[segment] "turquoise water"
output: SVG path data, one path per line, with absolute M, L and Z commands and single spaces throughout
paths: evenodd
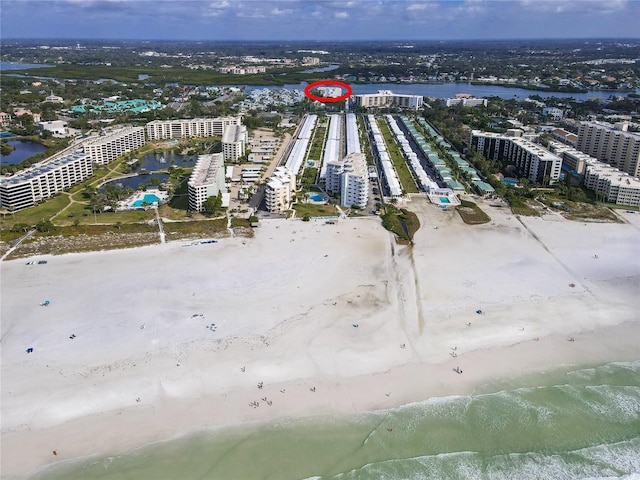
M 450 202 L 450 200 L 446 197 L 439 197 L 441 203 L 445 204 L 449 204 Z
M 42 479 L 158 480 L 163 479 L 338 479 L 345 480 L 368 479 L 543 479 L 547 480 L 635 478 L 640 474 L 640 362 L 617 363 L 520 379 L 518 385 L 507 382 L 493 387 L 492 393 L 436 398 L 398 408 L 350 417 L 342 416 L 250 425 L 227 430 L 205 431 L 189 437 L 153 445 L 123 456 L 103 458 L 52 471 L 35 478 Z
M 145 194 L 142 200 L 137 200 L 131 204 L 131 207 L 140 207 L 144 205 L 142 204 L 150 204 L 154 203 L 159 202 L 160 199 L 156 196 L 152 194 Z
M 506 178 L 505 179 L 504 177 L 503 182 L 505 185 L 514 186 L 518 184 L 518 181 L 514 179 Z
M 317 194 L 316 194 L 308 196 L 310 199 L 316 202 L 321 202 L 324 200 L 322 196 Z

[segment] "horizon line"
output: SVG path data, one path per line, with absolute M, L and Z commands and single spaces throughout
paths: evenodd
M 640 37 L 542 37 L 520 38 L 469 38 L 447 39 L 353 39 L 346 40 L 296 39 L 237 39 L 233 40 L 213 39 L 194 39 L 176 38 L 172 39 L 134 38 L 92 38 L 70 37 L 31 37 L 27 38 L 17 37 L 9 37 L 5 38 L 0 35 L 0 39 L 4 42 L 9 41 L 34 42 L 43 41 L 84 41 L 89 42 L 93 41 L 102 42 L 179 42 L 202 43 L 317 43 L 396 43 L 400 42 L 409 43 L 455 42 L 475 42 L 528 41 L 580 41 L 595 40 L 618 41 L 623 40 L 640 41 Z

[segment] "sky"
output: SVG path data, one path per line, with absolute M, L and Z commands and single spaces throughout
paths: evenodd
M 640 38 L 640 0 L 0 0 L 0 37 L 4 39 L 130 39 L 153 40 L 317 40 L 323 41 L 382 40 L 526 39 L 543 38 Z

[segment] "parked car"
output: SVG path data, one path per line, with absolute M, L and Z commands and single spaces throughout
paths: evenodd
M 36 263 L 40 264 L 47 264 L 47 261 L 45 260 L 41 260 Z

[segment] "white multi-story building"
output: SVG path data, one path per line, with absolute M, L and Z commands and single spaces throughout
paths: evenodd
M 380 90 L 375 94 L 367 94 L 353 95 L 349 98 L 352 106 L 368 108 L 377 108 L 392 107 L 405 108 L 417 110 L 423 106 L 423 97 L 420 95 L 395 94 L 389 90 Z
M 204 211 L 204 202 L 210 197 L 214 197 L 221 193 L 225 192 L 225 176 L 224 159 L 222 153 L 214 153 L 216 154 L 199 155 L 198 158 L 188 182 L 188 201 L 190 210 L 197 211 Z
M 337 114 L 333 115 L 329 115 L 330 121 L 322 158 L 322 164 L 320 171 L 319 180 L 321 184 L 325 182 L 327 173 L 327 167 L 329 162 L 340 159 L 341 155 L 342 123 L 342 116 Z
M 560 120 L 562 119 L 564 115 L 564 111 L 562 109 L 555 107 L 547 107 L 542 109 L 542 116 L 546 118 L 549 118 L 553 120 Z
M 41 131 L 48 131 L 55 135 L 60 136 L 64 136 L 68 135 L 67 121 L 56 120 L 54 121 L 39 122 L 39 127 Z
M 620 170 L 636 177 L 640 176 L 640 134 L 627 131 L 628 124 L 624 123 L 613 125 L 602 122 L 582 122 L 580 126 L 576 145 L 579 150 L 600 160 L 616 167 Z
M 91 139 L 83 144 L 84 152 L 88 154 L 93 162 L 99 165 L 104 165 L 129 152 L 137 149 L 143 146 L 146 142 L 143 127 L 127 127 L 107 133 L 106 135 Z
M 278 213 L 289 208 L 290 203 L 292 199 L 292 195 L 295 191 L 295 175 L 287 167 L 277 167 L 274 172 L 265 185 L 265 202 L 267 211 L 274 213 Z
M 487 158 L 509 163 L 516 167 L 519 175 L 534 183 L 544 184 L 548 181 L 554 184 L 559 178 L 563 159 L 538 145 L 519 137 L 511 137 L 496 133 L 473 130 L 471 134 L 471 146 Z
M 551 142 L 550 146 L 555 153 L 562 157 L 563 163 L 563 168 L 582 179 L 585 188 L 595 191 L 602 200 L 612 203 L 624 205 L 640 205 L 640 179 L 629 175 L 608 164 L 599 161 L 595 158 L 567 145 Z
M 151 140 L 167 139 L 223 136 L 227 128 L 232 125 L 241 125 L 241 117 L 218 117 L 216 118 L 182 119 L 178 120 L 158 120 L 147 123 L 146 126 L 147 137 Z
M 245 148 L 248 138 L 247 127 L 243 125 L 230 125 L 226 127 L 222 140 L 222 148 L 225 161 L 237 162 L 245 153 Z
M 44 164 L 37 164 L 10 177 L 0 178 L 0 205 L 5 208 L 11 208 L 18 210 L 32 206 L 43 200 L 84 180 L 92 175 L 92 162 L 89 155 L 79 150 L 73 153 Z
M 361 208 L 366 207 L 368 200 L 369 185 L 368 176 L 368 171 L 366 163 L 366 156 L 361 153 L 352 153 L 340 160 L 334 160 L 327 163 L 326 190 L 333 194 L 340 194 L 340 204 L 346 206 L 351 206 L 355 205 Z
M 446 106 L 449 107 L 460 104 L 464 107 L 487 106 L 488 104 L 488 99 L 477 98 L 457 97 L 455 98 L 448 98 L 446 101 Z
M 634 177 L 610 165 L 598 161 L 594 161 L 587 164 L 584 177 L 584 186 L 600 195 L 605 201 L 616 204 L 634 206 L 640 206 L 640 178 Z

